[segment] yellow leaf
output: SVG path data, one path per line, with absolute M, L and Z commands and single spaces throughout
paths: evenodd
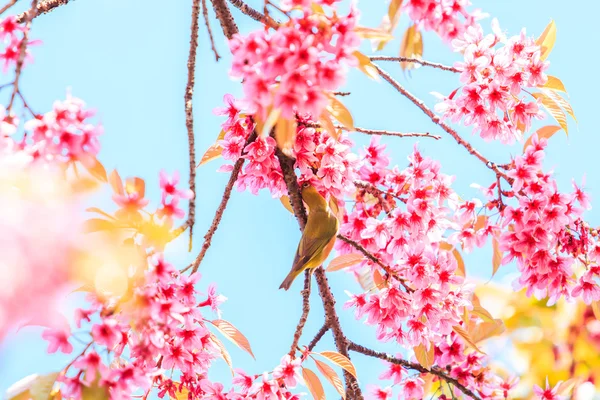
M 311 5 L 311 6 L 313 13 L 318 14 L 325 14 L 325 12 L 321 5 L 317 4 L 313 2 Z
M 355 27 L 355 32 L 358 36 L 364 39 L 386 40 L 387 41 L 392 40 L 394 37 L 388 31 L 381 29 L 377 28 Z
M 222 152 L 222 147 L 219 143 L 219 141 L 223 140 L 225 135 L 225 131 L 221 130 L 220 134 L 219 134 L 215 143 L 209 147 L 202 157 L 198 165 L 198 166 L 203 165 L 221 156 Z
M 414 347 L 413 350 L 416 358 L 420 365 L 429 370 L 432 366 L 434 361 L 434 346 L 430 345 L 428 351 L 425 345 L 421 344 L 421 345 Z
M 357 379 L 357 374 L 354 366 L 350 360 L 345 356 L 337 352 L 331 351 L 324 351 L 317 353 L 326 358 L 330 361 L 336 364 L 345 370 L 352 375 Z
M 323 387 L 318 377 L 312 370 L 302 367 L 302 375 L 305 382 L 314 399 L 317 400 L 325 400 L 325 395 Z
M 111 186 L 111 187 L 116 194 L 123 195 L 124 191 L 122 181 L 117 171 L 113 170 L 109 177 L 108 181 Z
M 106 183 L 107 181 L 107 174 L 105 169 L 103 165 L 95 158 L 91 157 L 91 165 L 87 167 L 86 163 L 83 163 L 84 166 L 92 176 Z
M 176 391 L 175 396 L 176 397 L 170 396 L 172 400 L 188 400 L 189 398 L 189 391 L 187 388 L 183 387 L 182 386 L 180 390 Z M 178 386 L 179 388 L 179 383 L 175 383 L 177 388 Z
M 247 352 L 254 358 L 255 357 L 251 349 L 250 343 L 247 339 L 237 328 L 227 321 L 223 320 L 214 320 L 210 321 L 224 336 L 235 344 L 239 347 Z
M 125 182 L 125 188 L 126 192 L 131 194 L 136 193 L 142 198 L 145 196 L 145 183 L 143 179 L 135 177 L 131 178 L 127 178 Z
M 544 107 L 554 118 L 559 124 L 564 131 L 568 134 L 568 130 L 566 116 L 562 110 L 557 102 L 547 95 L 543 93 L 533 93 L 532 95 L 541 102 Z
M 353 54 L 358 61 L 358 68 L 366 75 L 370 78 L 374 80 L 378 80 L 379 76 L 379 72 L 375 66 L 371 61 L 369 57 L 358 51 L 354 51 Z
M 545 60 L 547 58 L 554 46 L 556 38 L 556 24 L 552 19 L 538 39 L 535 44 L 541 47 L 541 57 L 540 55 L 541 60 Z
M 211 332 L 209 333 L 210 337 L 210 338 L 213 342 L 219 349 L 222 357 L 229 367 L 233 377 L 234 373 L 231 356 L 230 355 L 225 347 L 221 341 Z
M 83 177 L 78 179 L 71 183 L 71 189 L 76 193 L 84 193 L 92 191 L 98 189 L 99 185 L 98 181 L 90 178 Z
M 569 102 L 567 101 L 562 97 L 555 91 L 552 90 L 542 89 L 545 93 L 557 103 L 577 122 L 577 118 L 576 118 L 573 110 Z
M 565 87 L 561 80 L 559 78 L 549 75 L 546 77 L 548 78 L 547 82 L 541 87 L 553 90 L 561 91 L 566 93 L 567 92 Z
M 345 127 L 350 130 L 354 130 L 353 118 L 351 114 L 348 109 L 344 106 L 342 102 L 338 100 L 335 96 L 329 94 L 330 103 L 327 108 L 330 114 L 337 120 Z
M 328 110 L 324 110 L 319 120 L 319 122 L 321 126 L 329 135 L 337 140 L 339 138 L 339 134 L 333 123 L 331 119 L 331 116 Z
M 341 255 L 333 259 L 330 263 L 326 270 L 328 272 L 332 272 L 340 270 L 350 266 L 355 265 L 366 259 L 362 254 L 354 253 L 350 253 L 352 254 L 347 254 Z
M 59 373 L 52 373 L 46 375 L 40 376 L 35 380 L 29 389 L 31 396 L 31 400 L 46 400 L 49 398 Z
M 411 25 L 405 32 L 402 41 L 400 49 L 400 57 L 417 58 L 421 58 L 423 51 L 423 43 L 422 36 L 416 25 Z M 401 62 L 401 68 L 404 70 L 408 70 L 412 69 L 416 67 L 414 63 L 406 62 Z
M 485 354 L 477 347 L 476 343 L 465 329 L 458 325 L 457 325 L 453 327 L 454 332 L 455 332 L 464 339 L 464 341 L 474 349 L 479 352 L 483 354 Z
M 86 220 L 83 225 L 83 231 L 86 233 L 90 233 L 102 231 L 111 231 L 117 227 L 115 223 L 111 221 L 97 218 L 91 218 L 93 219 Z
M 343 220 L 344 214 L 344 207 L 340 208 L 338 204 L 337 200 L 335 197 L 331 196 L 329 202 L 329 206 L 331 210 L 336 217 L 340 222 L 340 224 Z
M 551 125 L 549 126 L 545 126 L 541 128 L 536 131 L 537 134 L 539 139 L 543 138 L 548 139 L 553 136 L 556 132 L 560 130 L 562 128 L 559 126 L 555 126 Z M 528 146 L 531 145 L 533 139 L 533 135 L 531 135 L 526 141 L 523 147 L 523 151 L 525 151 Z
M 291 205 L 291 203 L 289 197 L 286 195 L 282 195 L 280 198 L 280 200 L 282 204 L 290 213 L 294 214 L 294 211 Z
M 464 277 L 466 276 L 466 270 L 464 261 L 459 251 L 455 248 L 451 251 L 454 256 L 457 262 L 457 266 L 456 275 Z
M 375 284 L 373 279 L 373 275 L 370 269 L 369 268 L 365 268 L 360 272 L 355 272 L 355 275 L 361 287 L 364 291 L 371 291 L 377 288 Z
M 498 270 L 501 265 L 502 258 L 502 251 L 500 250 L 499 243 L 496 238 L 493 238 L 492 241 L 493 252 L 492 263 L 493 265 L 493 269 L 492 278 Z
M 262 128 L 259 132 L 262 137 L 267 137 L 269 136 L 271 131 L 275 126 L 281 114 L 281 108 L 276 108 L 271 111 L 268 116 L 262 127 Z
M 592 302 L 591 307 L 596 319 L 600 320 L 600 300 Z
M 275 136 L 278 146 L 282 151 L 285 155 L 290 155 L 294 144 L 296 133 L 297 123 L 295 118 L 289 119 L 279 118 L 276 124 L 275 131 Z
M 388 8 L 388 17 L 391 24 L 390 31 L 390 32 L 393 31 L 399 21 L 401 8 L 403 1 L 404 0 L 391 0 L 390 4 Z
M 481 305 L 478 297 L 474 294 L 473 295 L 472 301 L 473 307 L 472 313 L 478 316 L 483 320 L 489 322 L 494 322 L 494 319 L 492 315 L 482 306 Z
M 320 361 L 315 359 L 315 361 L 317 368 L 321 373 L 334 387 L 342 397 L 344 399 L 346 398 L 344 385 L 339 377 L 333 369 L 328 365 Z
M 479 343 L 479 342 L 488 338 L 502 334 L 505 330 L 504 322 L 500 319 L 494 319 L 493 322 L 485 321 L 476 325 L 473 321 L 469 325 L 469 333 L 470 337 L 474 343 Z
M 579 384 L 579 379 L 575 378 L 573 378 L 566 381 L 561 382 L 559 386 L 558 384 L 557 393 L 556 391 L 557 396 L 567 397 L 573 390 L 575 386 Z

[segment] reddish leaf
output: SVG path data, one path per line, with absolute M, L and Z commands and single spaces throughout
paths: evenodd
M 124 194 L 124 191 L 122 181 L 117 171 L 118 170 L 113 170 L 109 178 L 109 182 L 112 188 L 113 192 L 117 194 L 122 195 Z
M 373 271 L 373 281 L 376 287 L 378 288 L 382 288 L 386 286 L 386 282 L 378 268 Z
M 328 365 L 320 361 L 315 359 L 315 361 L 317 368 L 321 373 L 334 387 L 342 397 L 344 399 L 346 398 L 344 384 L 334 370 Z
M 198 165 L 199 166 L 203 165 L 221 156 L 222 152 L 222 147 L 219 142 L 224 139 L 225 131 L 221 130 L 219 134 L 215 143 L 209 147 L 202 157 Z
M 350 253 L 352 254 L 347 254 L 339 256 L 333 259 L 330 263 L 326 270 L 326 271 L 331 272 L 337 271 L 353 265 L 355 265 L 366 259 L 362 254 L 354 253 Z
M 225 337 L 244 350 L 250 354 L 254 359 L 255 357 L 251 349 L 250 343 L 247 339 L 237 328 L 227 321 L 223 320 L 214 320 L 210 321 Z
M 474 349 L 479 352 L 483 354 L 485 354 L 477 347 L 476 343 L 471 337 L 467 331 L 462 327 L 458 325 L 457 325 L 453 327 L 454 332 L 455 332 L 464 339 L 465 342 Z
M 429 370 L 432 366 L 434 361 L 434 346 L 430 344 L 428 351 L 425 345 L 422 344 L 413 348 L 414 353 L 417 360 L 421 366 Z
M 560 126 L 556 126 L 550 125 L 552 126 L 545 126 L 541 128 L 536 131 L 537 134 L 539 139 L 543 138 L 548 139 L 553 136 L 556 132 L 560 130 L 561 128 Z M 525 141 L 523 148 L 524 153 L 525 151 L 529 145 L 531 145 L 533 139 L 533 135 L 532 135 Z
M 499 243 L 496 238 L 492 238 L 493 255 L 492 262 L 493 266 L 493 270 L 492 277 L 493 277 L 501 265 L 502 258 L 502 251 L 500 250 Z
M 314 372 L 309 369 L 302 367 L 302 375 L 307 386 L 312 395 L 315 400 L 325 400 L 325 395 L 323 387 L 318 377 Z
M 331 351 L 323 351 L 317 354 L 319 354 L 326 358 L 330 361 L 336 364 L 351 374 L 357 379 L 357 374 L 354 366 L 350 360 L 345 356 L 337 352 Z
M 478 343 L 488 338 L 502 334 L 505 330 L 504 322 L 500 319 L 495 319 L 491 322 L 485 321 L 481 323 L 476 324 L 472 321 L 470 322 L 469 327 L 469 335 L 471 339 L 474 343 Z
M 474 224 L 474 229 L 476 232 L 484 228 L 487 224 L 488 217 L 484 215 L 479 215 L 481 216 L 478 216 Z
M 348 109 L 344 106 L 342 102 L 338 100 L 334 95 L 329 95 L 330 103 L 327 107 L 327 109 L 331 115 L 345 127 L 350 130 L 354 130 L 353 118 L 351 114 Z
M 319 122 L 321 126 L 329 135 L 337 140 L 339 136 L 338 130 L 335 127 L 331 119 L 331 116 L 328 110 L 324 110 L 319 120 Z
M 478 316 L 483 320 L 489 322 L 494 322 L 494 318 L 493 317 L 489 312 L 488 310 L 481 306 L 479 299 L 474 293 L 473 296 L 472 300 L 473 308 L 472 313 Z
M 213 342 L 219 349 L 222 357 L 229 367 L 233 377 L 234 373 L 231 356 L 230 355 L 225 347 L 221 341 L 211 332 L 210 334 L 209 332 L 210 338 Z

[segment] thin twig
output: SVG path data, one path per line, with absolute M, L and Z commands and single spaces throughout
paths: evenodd
M 393 277 L 400 282 L 405 289 L 405 290 L 410 293 L 415 291 L 407 285 L 405 280 L 398 276 L 390 267 L 386 265 L 378 258 L 357 242 L 345 236 L 338 234 L 337 238 L 348 244 L 352 246 L 364 255 L 368 259 L 381 267 L 388 275 Z
M 338 91 L 334 92 L 331 94 L 338 96 L 347 96 L 351 95 L 351 92 L 347 92 Z
M 293 359 L 304 327 L 307 321 L 310 308 L 310 295 L 311 287 L 310 283 L 311 277 L 311 271 L 306 269 L 305 274 L 304 288 L 302 291 L 303 301 L 302 314 L 299 321 L 295 331 L 292 344 L 289 353 L 292 358 Z
M 230 197 L 234 185 L 242 168 L 245 159 L 241 156 L 234 165 L 230 178 L 226 187 L 219 206 L 217 209 L 212 223 L 204 237 L 204 242 L 200 252 L 194 261 L 188 266 L 179 272 L 183 273 L 191 268 L 193 274 L 197 271 L 207 251 L 211 245 L 212 239 L 218 227 Z M 255 140 L 256 136 L 256 132 L 253 132 L 248 139 L 244 148 Z
M 307 348 L 308 351 L 312 351 L 312 350 L 317 344 L 329 329 L 329 325 L 325 322 L 308 345 Z
M 357 344 L 348 340 L 348 349 L 368 356 L 378 358 L 394 364 L 400 365 L 405 368 L 415 370 L 424 373 L 429 373 L 436 376 L 453 385 L 460 390 L 466 395 L 476 400 L 481 400 L 481 398 L 454 378 L 451 377 L 441 369 L 434 367 L 430 369 L 427 369 L 417 363 L 413 363 L 408 361 L 391 356 L 385 353 L 376 351 Z
M 276 30 L 279 26 L 279 22 L 268 16 L 254 9 L 242 1 L 240 0 L 230 0 L 228 1 L 244 14 L 255 20 L 264 24 Z
M 202 0 L 202 11 L 210 41 L 212 50 L 215 56 L 215 61 L 219 62 L 217 61 L 221 58 L 217 51 L 212 31 L 208 14 L 208 9 L 206 4 L 206 0 Z
M 17 23 L 22 23 L 28 20 L 33 19 L 40 15 L 48 13 L 54 9 L 60 6 L 68 4 L 71 0 L 45 0 L 40 2 L 37 5 L 35 10 L 32 9 L 17 15 L 16 20 Z
M 195 137 L 194 132 L 193 107 L 193 97 L 195 82 L 195 74 L 196 58 L 198 43 L 199 17 L 200 9 L 200 0 L 192 0 L 192 16 L 189 53 L 187 63 L 188 75 L 184 98 L 185 121 L 188 135 L 189 167 L 189 186 L 194 195 L 189 201 L 189 207 L 188 218 L 186 223 L 189 230 L 189 242 L 188 251 L 191 251 L 192 247 L 193 229 L 195 221 L 196 185 Z
M 373 135 L 395 136 L 400 137 L 425 137 L 432 138 L 436 140 L 441 139 L 441 136 L 432 134 L 428 132 L 396 132 L 392 131 L 382 130 L 367 129 L 358 127 L 354 127 L 354 131 L 366 134 Z M 336 128 L 342 128 L 337 126 L 336 126 Z
M 444 122 L 427 107 L 424 103 L 409 92 L 386 72 L 376 65 L 375 65 L 380 75 L 398 91 L 412 102 L 424 112 L 431 120 L 454 138 L 457 143 L 466 148 L 469 153 L 477 158 L 484 163 L 489 168 L 512 185 L 512 179 L 505 174 L 496 164 L 490 161 L 475 149 L 474 149 L 472 145 L 460 137 L 458 133 Z
M 14 5 L 17 1 L 18 0 L 11 0 L 10 2 L 5 5 L 5 6 L 0 9 L 0 15 L 2 14 Z
M 23 33 L 23 36 L 19 45 L 19 56 L 16 63 L 15 74 L 13 89 L 7 108 L 6 114 L 10 116 L 12 107 L 15 99 L 19 90 L 19 81 L 27 51 L 27 47 L 32 19 L 35 17 L 37 10 L 37 6 L 38 0 L 32 0 L 31 6 L 30 13 L 26 21 L 25 29 Z
M 454 67 L 448 66 L 438 63 L 431 62 L 423 60 L 416 58 L 400 57 L 382 56 L 370 56 L 370 61 L 384 61 L 407 62 L 411 62 L 419 64 L 425 66 L 433 67 L 434 68 L 452 72 L 461 72 Z

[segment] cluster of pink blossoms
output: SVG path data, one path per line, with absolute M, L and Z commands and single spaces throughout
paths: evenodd
M 9 68 L 16 66 L 21 54 L 21 45 L 24 39 L 24 34 L 26 30 L 26 25 L 17 23 L 15 16 L 10 16 L 0 21 L 0 40 L 2 40 L 4 47 L 0 53 L 0 58 L 3 62 L 3 73 L 7 72 Z M 25 61 L 29 61 L 32 57 L 26 49 L 25 57 Z M 30 46 L 39 43 L 39 41 L 30 41 L 27 42 L 27 46 Z
M 538 140 L 536 135 L 531 146 L 528 146 L 524 154 L 515 158 L 507 174 L 513 180 L 512 187 L 513 191 L 507 194 L 516 199 L 519 205 L 505 207 L 502 211 L 502 218 L 499 224 L 504 228 L 499 241 L 501 250 L 507 253 L 502 261 L 503 265 L 515 259 L 521 275 L 516 283 L 516 289 L 527 288 L 527 295 L 533 294 L 540 299 L 548 297 L 550 305 L 561 297 L 582 297 L 586 304 L 600 300 L 600 244 L 597 230 L 591 229 L 589 225 L 581 219 L 583 211 L 591 208 L 588 195 L 573 182 L 574 191 L 569 194 L 561 193 L 551 173 L 546 173 L 541 169 L 547 139 Z M 488 191 L 491 196 L 496 188 L 494 184 Z M 577 266 L 582 268 L 583 272 L 577 274 Z
M 310 181 L 322 194 L 335 196 L 339 200 L 353 191 L 358 163 L 356 155 L 351 152 L 352 142 L 344 133 L 336 140 L 327 133 L 310 127 L 312 121 L 308 118 L 298 118 L 298 127 L 292 154 L 296 161 L 295 165 L 301 172 L 300 179 Z M 240 109 L 231 95 L 226 95 L 224 100 L 227 104 L 226 108 L 214 110 L 219 115 L 225 115 L 229 117 L 222 125 L 225 135 L 219 144 L 222 148 L 223 159 L 236 162 L 241 156 L 247 160 L 236 182 L 239 191 L 248 188 L 255 194 L 261 189 L 267 188 L 275 198 L 287 193 L 279 162 L 275 152 L 277 144 L 272 137 L 258 137 L 251 143 L 245 144 L 255 128 L 251 118 L 240 113 Z M 228 172 L 232 170 L 233 165 L 225 165 L 219 170 Z
M 445 42 L 449 42 L 454 39 L 459 37 L 470 27 L 474 27 L 478 26 L 477 21 L 484 17 L 480 10 L 475 10 L 472 12 L 467 11 L 467 7 L 471 5 L 470 0 L 408 0 L 404 2 L 404 6 L 410 18 L 416 23 L 422 23 L 425 29 L 435 31 Z
M 264 119 L 269 108 L 280 109 L 283 117 L 289 119 L 293 118 L 296 112 L 301 114 L 308 113 L 318 118 L 327 104 L 327 91 L 333 91 L 340 87 L 345 78 L 347 65 L 351 65 L 354 61 L 353 52 L 359 44 L 359 39 L 354 30 L 357 17 L 353 8 L 347 16 L 339 16 L 335 13 L 331 16 L 312 12 L 310 1 L 290 1 L 290 6 L 301 6 L 300 16 L 293 15 L 289 20 L 272 32 L 264 30 L 255 31 L 246 36 L 237 35 L 229 42 L 233 57 L 231 76 L 241 78 L 246 100 L 253 112 Z M 333 1 L 321 1 L 316 3 L 332 5 Z
M 480 25 L 469 27 L 461 37 L 452 41 L 453 49 L 464 53 L 464 62 L 456 62 L 455 67 L 461 72 L 460 80 L 465 84 L 436 105 L 436 111 L 442 113 L 444 117 L 456 122 L 462 120 L 465 126 L 473 125 L 475 132 L 479 132 L 480 136 L 486 140 L 498 140 L 509 145 L 522 138 L 523 133 L 530 128 L 532 120 L 544 118 L 544 114 L 535 98 L 527 99 L 528 93 L 525 89 L 543 86 L 548 80 L 545 71 L 550 64 L 540 58 L 541 51 L 532 38 L 526 37 L 524 29 L 520 35 L 505 40 L 500 33 L 484 36 Z M 505 45 L 495 50 L 495 46 L 503 40 Z

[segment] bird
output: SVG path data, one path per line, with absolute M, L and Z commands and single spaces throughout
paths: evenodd
M 307 222 L 297 249 L 291 270 L 278 289 L 288 290 L 295 278 L 305 270 L 317 268 L 326 260 L 333 248 L 339 228 L 339 222 L 336 216 L 329 207 L 326 201 L 310 183 L 307 181 L 301 185 L 301 195 L 309 210 Z

